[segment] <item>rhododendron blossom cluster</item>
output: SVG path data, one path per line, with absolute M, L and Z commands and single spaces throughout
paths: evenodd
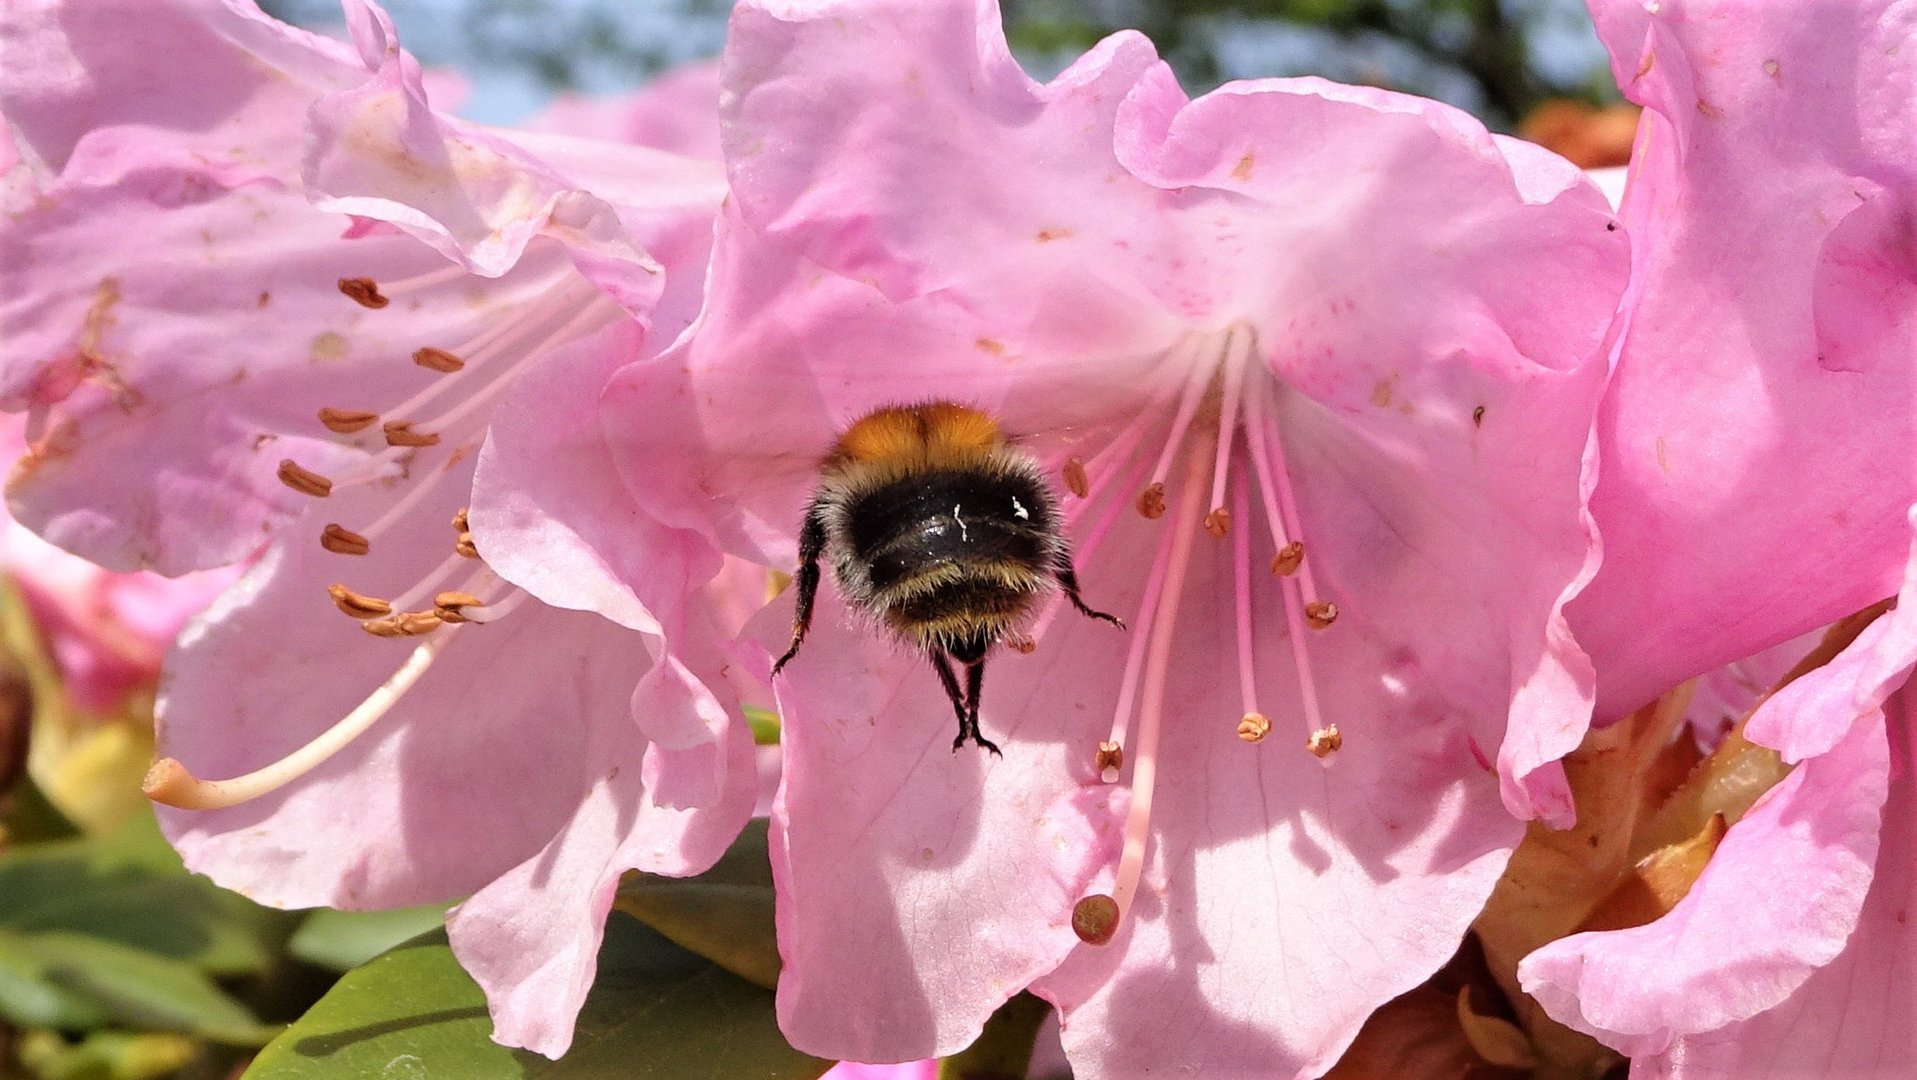
M 349 44 L 283 27 L 242 2 L 26 3 L 3 13 L 0 405 L 24 414 L 30 441 L 8 496 L 26 525 L 107 567 L 178 574 L 252 560 L 169 658 L 150 793 L 188 866 L 272 904 L 374 908 L 453 899 L 452 947 L 486 992 L 498 1041 L 556 1057 L 568 1049 L 621 874 L 699 874 L 744 827 L 758 784 L 743 708 L 777 705 L 784 766 L 770 807 L 782 1032 L 800 1051 L 841 1061 L 904 1062 L 958 1053 L 1021 991 L 1051 1003 L 1076 1075 L 1323 1076 L 1383 1006 L 1440 975 L 1474 931 L 1539 1063 L 1630 1057 L 1634 1076 L 1893 1076 L 1912 1057 L 1910 1004 L 1882 988 L 1909 978 L 1912 668 L 1917 662 L 1917 55 L 1917 9 L 1899 0 L 1842 2 L 1813 28 L 1779 5 L 1591 0 L 1622 91 L 1647 110 L 1620 206 L 1570 163 L 1431 100 L 1309 78 L 1239 81 L 1191 98 L 1145 36 L 1120 32 L 1042 82 L 1013 59 L 992 0 L 741 0 L 719 65 L 682 72 L 616 109 L 569 101 L 523 131 L 455 119 L 371 0 L 346 0 Z M 940 401 L 988 413 L 1053 484 L 1085 601 L 1126 627 L 1078 618 L 1054 595 L 994 658 L 978 723 L 1004 757 L 951 747 L 951 707 L 923 660 L 854 616 L 828 582 L 803 653 L 772 677 L 791 630 L 800 520 L 837 433 L 884 406 Z M 1648 731 L 1689 779 L 1644 804 L 1637 873 L 1680 882 L 1626 920 L 1597 891 L 1550 914 L 1524 891 L 1552 832 L 1595 820 L 1603 770 L 1604 731 Z

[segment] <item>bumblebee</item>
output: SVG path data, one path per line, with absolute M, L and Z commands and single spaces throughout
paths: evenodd
M 1082 615 L 1123 627 L 1115 616 L 1094 610 L 1082 600 L 1054 496 L 1037 461 L 1013 445 L 990 415 L 965 405 L 940 401 L 879 409 L 844 430 L 826 461 L 800 530 L 796 611 L 791 646 L 772 668 L 775 675 L 796 655 L 809 629 L 821 576 L 820 561 L 829 554 L 843 599 L 927 655 L 958 717 L 955 752 L 969 739 L 996 756 L 1001 751 L 978 729 L 979 698 L 985 659 L 992 646 L 1016 628 L 1043 595 L 1058 587 Z

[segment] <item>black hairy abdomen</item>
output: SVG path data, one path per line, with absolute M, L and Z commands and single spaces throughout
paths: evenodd
M 1050 529 L 1053 511 L 1049 494 L 1032 478 L 1015 473 L 936 471 L 914 475 L 874 487 L 849 501 L 846 510 L 849 553 L 866 568 L 872 588 L 881 592 L 910 578 L 939 568 L 1013 564 L 1038 575 L 1046 572 L 1051 556 Z M 975 596 L 982 607 L 995 607 L 1000 590 L 981 581 L 968 583 L 959 592 Z

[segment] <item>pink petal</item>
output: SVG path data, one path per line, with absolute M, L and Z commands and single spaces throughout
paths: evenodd
M 295 162 L 300 138 L 299 122 L 288 122 L 316 92 L 348 86 L 363 77 L 344 44 L 276 22 L 241 0 L 92 0 L 78 4 L 49 0 L 14 0 L 0 14 L 0 50 L 8 59 L 0 74 L 0 104 L 39 159 L 57 172 L 81 144 L 98 132 L 132 124 L 171 132 L 170 145 L 208 162 Z
M 1850 733 L 1827 753 L 1807 760 L 1760 800 L 1728 833 L 1691 890 L 1667 915 L 1640 928 L 1579 934 L 1552 943 L 1527 956 L 1518 968 L 1521 985 L 1555 1018 L 1633 1057 L 1664 1052 L 1680 1037 L 1714 1031 L 1775 1006 L 1839 954 L 1855 926 L 1872 877 L 1890 768 L 1880 711 L 1860 716 Z
M 1912 733 L 1917 730 L 1917 704 L 1908 688 L 1892 697 L 1887 705 L 1893 756 L 1891 782 L 1876 870 L 1857 925 L 1840 954 L 1813 973 L 1785 1002 L 1755 1017 L 1706 1033 L 1679 1038 L 1666 1054 L 1636 1062 L 1632 1075 L 1661 1080 L 1901 1080 L 1917 1057 L 1917 944 L 1908 925 L 1917 894 L 1917 756 L 1912 753 Z
M 1905 5 L 1879 0 L 1820 9 L 1817 33 L 1806 33 L 1797 9 L 1718 2 L 1655 5 L 1633 0 L 1605 0 L 1592 6 L 1626 95 L 1646 105 L 1624 213 L 1634 241 L 1635 276 L 1616 375 L 1598 430 L 1604 453 L 1593 509 L 1604 535 L 1605 565 L 1572 612 L 1580 639 L 1600 662 L 1602 713 L 1617 715 L 1675 684 L 1855 611 L 1894 590 L 1909 536 L 1902 512 L 1917 496 L 1917 431 L 1909 359 L 1917 350 L 1917 184 L 1908 167 L 1917 103 L 1911 94 L 1913 18 Z
M 953 716 L 927 665 L 900 662 L 847 625 L 839 604 L 824 596 L 805 655 L 780 678 L 785 779 L 774 806 L 773 871 L 779 889 L 780 1021 L 789 1038 L 812 1054 L 877 1061 L 948 1055 L 972 1043 L 990 1012 L 1060 961 L 1079 943 L 1068 925 L 1072 906 L 1118 851 L 1111 802 L 1123 789 L 1086 787 L 1091 761 L 1072 750 L 1070 724 L 1082 745 L 1094 745 L 1109 712 L 1110 687 L 1084 688 L 1077 675 L 1100 643 L 1088 634 L 1029 658 L 996 664 L 988 704 L 999 715 L 1038 717 L 998 762 L 977 751 L 951 752 Z M 1059 691 L 1037 697 L 1050 673 Z M 996 717 L 986 723 L 1002 741 L 1006 732 Z M 782 615 L 764 622 L 775 631 L 789 624 Z M 1011 714 L 1004 704 L 1030 701 L 1027 708 Z
M 301 499 L 275 477 L 278 461 L 290 457 L 328 473 L 364 456 L 328 437 L 313 415 L 320 404 L 367 408 L 405 396 L 426 377 L 401 359 L 412 349 L 473 318 L 472 310 L 451 305 L 402 322 L 376 320 L 337 292 L 336 281 L 376 265 L 404 273 L 429 268 L 438 259 L 402 237 L 338 241 L 338 221 L 310 212 L 302 198 L 269 182 L 230 187 L 216 174 L 158 166 L 59 189 L 58 198 L 1 227 L 15 258 L 0 267 L 0 330 L 10 344 L 0 369 L 0 394 L 11 408 L 51 409 L 48 430 L 9 481 L 14 513 L 58 543 L 120 570 L 150 566 L 171 573 L 236 561 L 259 546 L 262 526 L 280 520 Z
M 1751 719 L 1746 733 L 1753 741 L 1779 750 L 1790 763 L 1825 752 L 1844 732 L 1847 719 L 1878 709 L 1890 694 L 1907 680 L 1917 659 L 1917 507 L 1913 507 L 1910 517 L 1913 527 L 1913 541 L 1896 607 L 1876 620 L 1835 659 L 1812 677 L 1800 678 L 1768 700 Z
M 559 239 L 573 253 L 581 272 L 633 314 L 642 316 L 658 298 L 660 268 L 626 233 L 610 203 L 579 189 L 502 135 L 433 112 L 427 102 L 418 63 L 400 49 L 389 17 L 370 0 L 355 0 L 346 6 L 349 28 L 372 77 L 365 85 L 322 97 L 310 109 L 312 135 L 305 147 L 303 176 L 317 208 L 393 223 L 478 275 L 497 277 L 512 267 L 535 236 Z
M 596 725 L 587 734 L 586 758 L 602 770 L 576 798 L 577 808 L 547 846 L 458 906 L 449 917 L 448 931 L 460 962 L 486 990 L 497 1041 L 557 1058 L 570 1046 L 577 1014 L 592 983 L 605 920 L 622 874 L 631 869 L 681 876 L 703 872 L 722 855 L 750 815 L 756 791 L 752 743 L 743 723 L 734 719 L 718 738 L 689 750 L 671 751 L 647 745 L 636 727 L 615 723 Z M 661 792 L 681 788 L 684 773 L 721 778 L 708 799 L 696 805 L 675 805 L 661 800 Z
M 1908 786 L 1909 776 L 1892 777 L 1883 724 L 1885 699 L 1908 679 L 1917 663 L 1917 636 L 1909 625 L 1917 604 L 1917 543 L 1896 609 L 1880 617 L 1831 662 L 1799 678 L 1760 707 L 1745 729 L 1753 741 L 1776 746 L 1799 765 L 1731 828 L 1694 886 L 1667 915 L 1645 926 L 1621 931 L 1575 935 L 1538 949 L 1519 965 L 1520 982 L 1555 1018 L 1635 1057 L 1666 1053 L 1688 1037 L 1729 1029 L 1793 997 L 1844 949 L 1890 850 L 1879 856 L 1879 832 L 1902 826 L 1885 802 L 1888 785 Z M 1889 735 L 1896 754 L 1907 754 L 1908 730 Z
M 365 735 L 296 785 L 229 810 L 161 812 L 166 831 L 192 868 L 272 906 L 388 907 L 447 900 L 479 890 L 549 842 L 603 771 L 615 763 L 637 773 L 640 763 L 594 759 L 586 750 L 601 728 L 629 729 L 628 694 L 646 659 L 639 638 L 600 619 L 528 603 L 495 624 L 462 626 L 418 684 Z M 463 498 L 463 484 L 446 483 L 384 538 L 378 558 L 351 559 L 322 551 L 317 543 L 277 546 L 187 634 L 170 661 L 160 703 L 160 750 L 204 778 L 235 776 L 276 760 L 339 720 L 396 670 L 418 639 L 376 639 L 333 607 L 325 586 L 343 577 L 362 593 L 391 597 L 417 580 L 449 551 L 449 519 Z M 369 519 L 392 498 L 386 492 L 355 489 L 335 494 L 324 513 Z M 317 535 L 321 511 L 314 510 L 298 531 Z
M 544 360 L 536 376 L 522 379 L 502 401 L 480 460 L 470 521 L 491 563 L 508 579 L 553 606 L 594 612 L 630 628 L 654 634 L 662 632 L 656 612 L 675 612 L 688 588 L 718 571 L 718 555 L 702 544 L 675 543 L 674 534 L 646 518 L 611 459 L 599 427 L 599 395 L 608 375 L 640 349 L 644 334 L 637 326 L 622 323 L 553 353 Z

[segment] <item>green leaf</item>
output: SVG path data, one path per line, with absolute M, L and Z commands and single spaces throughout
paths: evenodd
M 99 1006 L 118 1026 L 190 1034 L 219 1043 L 247 1046 L 264 1044 L 278 1029 L 259 1023 L 251 1013 L 190 964 L 117 943 L 63 931 L 18 936 L 15 943 L 38 964 L 41 981 Z
M 187 962 L 211 976 L 260 973 L 273 963 L 273 953 L 292 917 L 264 908 L 187 872 L 148 814 L 108 835 L 17 847 L 0 856 L 0 925 L 25 934 L 58 931 L 88 936 Z
M 27 1032 L 21 1039 L 17 1056 L 38 1080 L 153 1080 L 174 1074 L 198 1057 L 198 1044 L 188 1037 L 168 1034 L 139 1034 L 111 1031 L 94 1032 L 73 1044 L 52 1031 Z
M 21 1028 L 55 1028 L 63 1030 L 85 1030 L 107 1023 L 107 1010 L 86 996 L 48 982 L 45 963 L 19 935 L 0 927 L 0 1016 Z
M 609 1078 L 812 1080 L 831 1065 L 792 1050 L 777 1031 L 772 994 L 679 947 L 633 919 L 614 913 L 608 920 L 596 981 L 582 1012 L 572 1050 L 558 1062 L 493 1044 L 483 993 L 458 966 L 441 930 L 424 935 L 347 974 L 311 1011 L 261 1052 L 245 1075 L 248 1080 L 333 1080 L 347 1076 L 457 1077 L 461 1080 L 592 1080 Z
M 316 909 L 303 922 L 288 942 L 288 951 L 297 958 L 327 970 L 344 972 L 367 962 L 387 951 L 444 923 L 446 905 L 435 904 L 387 911 L 349 912 L 330 909 Z
M 696 878 L 678 879 L 635 873 L 622 881 L 614 907 L 649 925 L 680 946 L 708 959 L 730 972 L 768 989 L 776 985 L 780 965 L 774 922 L 774 890 L 769 868 L 767 822 L 755 819 L 714 867 Z

